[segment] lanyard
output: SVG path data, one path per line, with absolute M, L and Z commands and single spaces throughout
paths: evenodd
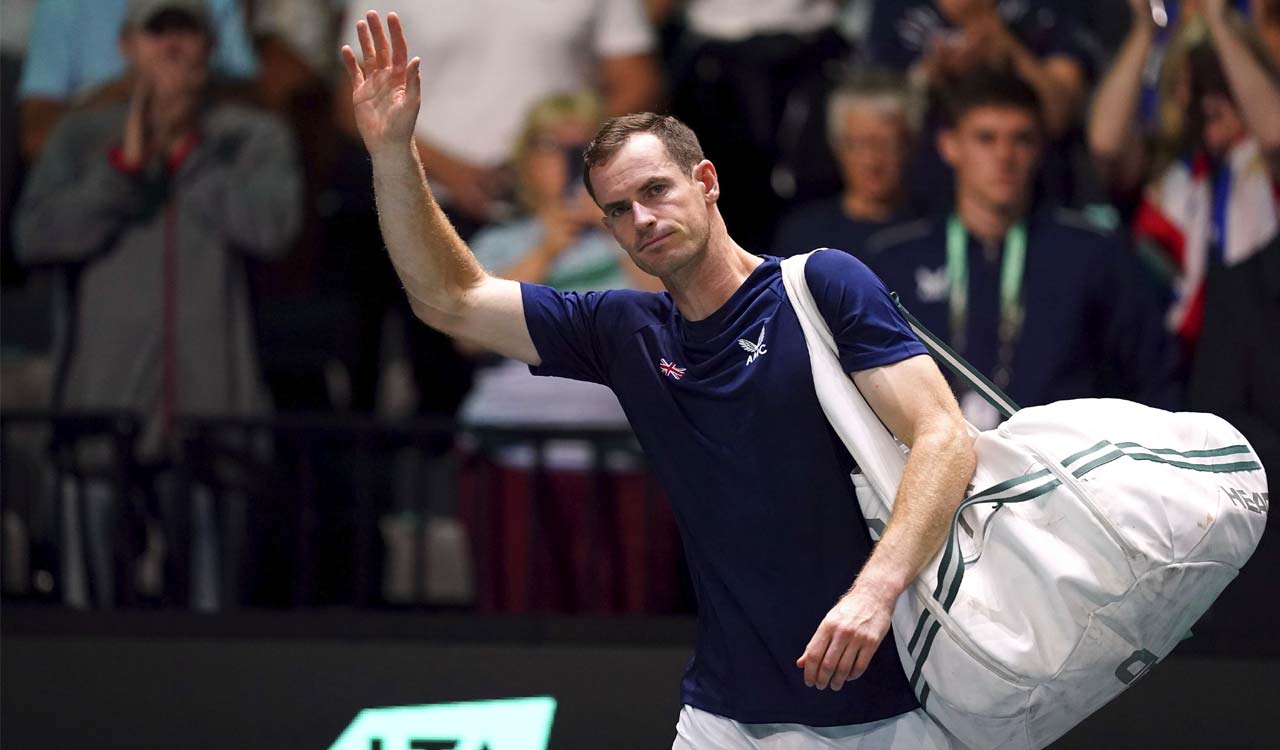
M 1014 346 L 1020 334 L 1024 316 L 1021 294 L 1027 246 L 1027 234 L 1025 222 L 1018 222 L 1008 232 L 1005 239 L 1000 278 L 1000 318 L 998 330 L 999 343 L 996 369 L 992 376 L 998 387 L 1007 387 L 1011 373 Z M 962 353 L 966 343 L 968 295 L 967 233 L 958 215 L 953 214 L 948 221 L 946 242 L 951 336 L 954 348 Z

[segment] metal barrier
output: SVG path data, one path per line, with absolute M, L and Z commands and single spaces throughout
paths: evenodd
M 23 554 L 6 556 L 5 597 L 68 602 L 62 582 L 76 579 L 68 565 L 81 565 L 88 592 L 79 606 L 202 608 L 353 606 L 461 607 L 483 611 L 671 611 L 676 580 L 658 581 L 666 602 L 657 604 L 649 570 L 677 568 L 665 557 L 674 545 L 654 544 L 655 533 L 675 537 L 665 501 L 643 467 L 643 456 L 630 431 L 571 427 L 469 427 L 464 430 L 448 421 L 383 422 L 363 417 L 286 415 L 268 419 L 178 419 L 169 461 L 144 465 L 135 458 L 139 421 L 128 414 L 7 413 L 0 414 L 0 507 L 9 525 L 25 530 L 27 570 L 13 571 Z M 475 596 L 469 601 L 432 602 L 428 590 L 427 517 L 465 518 Z M 548 445 L 571 440 L 586 446 L 589 458 L 571 507 L 581 507 L 585 540 L 559 527 L 554 508 L 567 499 L 550 496 L 558 472 L 547 463 Z M 411 588 L 397 603 L 378 593 L 378 546 L 380 521 L 393 526 L 403 516 L 412 535 Z M 85 483 L 96 483 L 114 498 L 115 519 L 107 524 L 110 571 L 96 565 Z M 138 530 L 159 521 L 167 549 L 161 591 L 139 591 L 137 561 L 147 532 Z M 627 522 L 619 522 L 608 459 L 623 454 L 640 469 L 643 509 L 630 508 Z M 584 568 L 596 579 L 600 570 L 614 570 L 613 587 L 596 600 L 579 593 L 587 582 L 570 580 Z M 200 566 L 202 545 L 216 547 L 217 601 L 199 591 L 212 570 Z M 533 463 L 514 472 L 500 460 L 512 446 L 526 446 Z M 537 594 L 549 583 L 571 595 L 552 601 Z M 34 471 L 47 477 L 40 487 L 12 480 Z M 81 551 L 78 562 L 66 554 L 72 532 Z M 79 523 L 67 523 L 61 512 L 74 502 Z M 84 461 L 89 444 L 99 446 L 91 462 Z M 524 482 L 512 504 L 512 481 Z M 637 553 L 623 562 L 620 546 Z M 585 554 L 570 558 L 585 542 Z M 654 517 L 666 524 L 655 531 Z

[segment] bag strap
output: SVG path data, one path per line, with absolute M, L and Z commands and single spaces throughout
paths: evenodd
M 933 357 L 942 363 L 1007 419 L 1021 408 L 998 387 L 978 371 L 962 357 L 920 323 L 902 304 L 896 292 L 890 294 L 898 310 L 902 313 L 912 330 Z

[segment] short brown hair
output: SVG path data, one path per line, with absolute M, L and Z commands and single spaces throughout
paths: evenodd
M 591 169 L 606 162 L 625 145 L 632 135 L 650 132 L 662 142 L 671 160 L 684 171 L 688 172 L 705 158 L 696 136 L 690 128 L 675 117 L 646 112 L 613 117 L 602 125 L 585 152 L 583 179 L 588 193 L 595 199 L 590 177 Z

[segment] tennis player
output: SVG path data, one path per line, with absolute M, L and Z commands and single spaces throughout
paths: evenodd
M 494 277 L 481 267 L 435 203 L 412 140 L 422 89 L 418 58 L 409 58 L 399 18 L 370 12 L 357 26 L 362 55 L 343 47 L 359 130 L 372 159 L 377 204 L 385 243 L 417 317 L 434 328 L 528 363 L 534 373 L 599 382 L 613 388 L 674 507 L 700 607 L 696 651 L 685 672 L 674 748 L 946 748 L 953 742 L 919 707 L 892 644 L 882 649 L 895 601 L 940 546 L 976 463 L 957 404 L 936 367 L 905 325 L 880 281 L 850 254 L 819 252 L 808 261 L 805 277 L 837 342 L 841 363 L 884 424 L 912 449 L 890 521 L 874 549 L 850 479 L 855 464 L 829 425 L 815 394 L 804 336 L 783 287 L 778 258 L 753 256 L 730 238 L 717 206 L 721 185 L 692 132 L 675 118 L 645 113 L 615 118 L 601 128 L 585 156 L 585 183 L 603 213 L 603 224 L 641 269 L 660 278 L 668 293 L 618 291 L 578 294 Z

